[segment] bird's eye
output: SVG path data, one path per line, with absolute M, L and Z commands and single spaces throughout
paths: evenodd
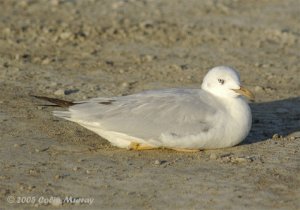
M 225 82 L 225 80 L 223 79 L 218 79 L 218 82 L 223 85 Z

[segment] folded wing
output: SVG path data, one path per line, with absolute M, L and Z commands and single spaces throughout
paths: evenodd
M 105 130 L 109 130 L 126 134 L 135 137 L 145 139 L 150 139 L 153 141 L 159 141 L 163 135 L 171 135 L 181 137 L 192 135 L 196 135 L 202 132 L 207 132 L 213 125 L 217 121 L 216 116 L 217 111 L 216 107 L 218 103 L 209 93 L 198 89 L 168 89 L 166 90 L 148 91 L 137 94 L 127 96 L 108 98 L 95 98 L 88 101 L 84 101 L 70 107 L 68 112 L 64 112 L 56 111 L 54 115 L 76 122 L 87 125 L 98 126 Z

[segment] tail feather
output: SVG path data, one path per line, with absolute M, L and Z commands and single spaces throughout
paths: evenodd
M 30 95 L 36 98 L 50 102 L 56 104 L 54 105 L 49 105 L 52 106 L 57 106 L 67 108 L 76 104 L 77 103 L 75 103 L 71 101 L 64 100 L 53 98 L 42 96 Z

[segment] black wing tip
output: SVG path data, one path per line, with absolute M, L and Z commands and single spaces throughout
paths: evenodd
M 67 108 L 76 104 L 74 102 L 60 99 L 54 98 L 43 96 L 39 96 L 31 94 L 29 94 L 29 96 L 34 97 L 38 99 L 44 100 L 52 103 L 56 105 L 52 105 L 52 106 L 57 106 Z M 51 105 L 47 105 L 47 106 L 51 106 Z

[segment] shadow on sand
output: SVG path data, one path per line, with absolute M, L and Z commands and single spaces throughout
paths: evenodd
M 249 144 L 266 140 L 270 138 L 275 134 L 279 134 L 280 135 L 285 136 L 296 131 L 300 131 L 300 97 L 295 97 L 297 98 L 293 98 L 275 101 L 260 103 L 256 103 L 250 104 L 251 110 L 252 108 L 253 120 L 252 128 L 250 133 L 246 139 L 243 144 Z

